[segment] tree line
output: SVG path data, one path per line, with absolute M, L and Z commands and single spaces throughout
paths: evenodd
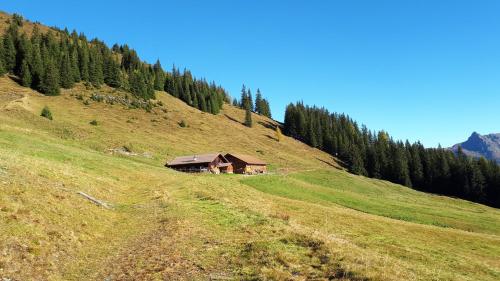
M 253 100 L 252 94 L 250 89 L 243 85 L 242 87 L 240 100 L 233 98 L 233 106 L 235 106 L 245 110 L 248 112 L 254 112 L 260 115 L 265 116 L 269 118 L 272 118 L 269 102 L 266 98 L 263 98 L 261 91 L 257 88 L 255 102 Z
M 301 102 L 294 104 L 289 104 L 286 109 L 284 124 L 284 134 L 295 138 L 337 157 L 352 173 L 365 176 L 387 180 L 423 191 L 458 197 L 500 208 L 500 167 L 496 162 L 487 160 L 468 157 L 459 148 L 457 153 L 441 148 L 426 148 L 419 142 L 413 143 L 396 141 L 384 131 L 372 132 L 364 126 L 360 126 L 347 115 L 343 114 L 331 113 L 323 108 L 306 106 Z
M 269 118 L 272 118 L 270 107 L 268 100 L 264 98 L 261 93 L 260 89 L 257 89 L 255 103 L 254 103 L 250 88 L 248 90 L 244 84 L 241 91 L 241 97 L 239 101 L 235 98 L 233 100 L 233 106 L 235 106 L 245 110 L 246 112 L 244 125 L 249 126 L 247 127 L 252 127 L 252 122 L 251 113 L 254 112 L 260 115 L 265 116 Z
M 89 41 L 83 33 L 71 32 L 54 28 L 45 33 L 41 32 L 36 23 L 30 36 L 20 30 L 23 24 L 23 18 L 15 13 L 1 39 L 0 46 L 0 75 L 10 73 L 17 76 L 20 84 L 38 91 L 46 95 L 59 95 L 61 88 L 71 88 L 75 83 L 82 82 L 97 88 L 104 84 L 130 92 L 137 98 L 146 100 L 155 99 L 155 90 L 165 91 L 192 106 L 206 112 L 217 114 L 222 107 L 224 102 L 230 102 L 229 96 L 225 90 L 213 82 L 209 83 L 204 79 L 195 79 L 187 69 L 181 73 L 174 65 L 172 72 L 164 71 L 159 60 L 153 65 L 141 61 L 135 50 L 125 45 L 116 44 L 111 48 L 97 38 Z

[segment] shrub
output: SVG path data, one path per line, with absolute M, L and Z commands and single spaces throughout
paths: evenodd
M 82 103 L 87 106 L 90 105 L 90 104 L 89 100 L 86 100 Z
M 46 105 L 42 110 L 40 116 L 44 117 L 50 120 L 53 120 L 52 114 L 50 110 Z
M 90 121 L 89 124 L 95 126 L 99 125 L 98 124 L 97 120 L 93 119 L 95 120 Z
M 89 90 L 93 89 L 93 87 L 91 83 L 87 81 L 85 81 L 84 83 L 84 87 L 85 86 L 87 90 Z
M 178 123 L 180 127 L 183 127 L 181 128 L 187 127 L 187 123 L 183 120 L 182 120 Z
M 104 96 L 100 94 L 96 93 L 94 93 L 91 95 L 91 99 L 97 102 L 103 102 L 104 100 Z

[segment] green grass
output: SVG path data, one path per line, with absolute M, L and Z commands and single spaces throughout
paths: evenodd
M 499 235 L 500 231 L 500 212 L 496 209 L 462 200 L 451 199 L 447 197 L 434 195 L 416 191 L 405 187 L 388 183 L 384 181 L 371 180 L 337 171 L 320 170 L 286 175 L 277 175 L 262 177 L 245 178 L 242 182 L 264 192 L 297 200 L 302 200 L 327 206 L 332 204 L 336 204 L 367 213 L 412 222 L 454 228 L 474 232 L 479 232 Z
M 86 106 L 74 96 L 92 94 L 81 87 L 63 91 L 60 97 L 45 97 L 18 86 L 7 78 L 0 78 L 0 278 L 19 280 L 103 280 L 107 278 L 145 280 L 206 280 L 215 274 L 238 280 L 309 280 L 313 279 L 368 280 L 498 280 L 500 276 L 500 215 L 498 210 L 461 200 L 421 193 L 398 185 L 351 175 L 324 163 L 333 161 L 328 155 L 286 137 L 279 143 L 269 138 L 275 133 L 258 122 L 274 122 L 258 115 L 253 117 L 257 124 L 251 129 L 241 126 L 245 112 L 229 106 L 218 116 L 202 113 L 169 96 L 160 95 L 165 110 L 153 109 L 152 113 L 92 102 Z M 183 174 L 164 168 L 163 163 L 175 155 L 210 151 L 230 151 L 257 155 L 269 162 L 272 174 L 260 176 Z M 78 195 L 76 191 L 82 191 L 113 205 L 110 210 L 99 207 Z M 126 146 L 139 155 L 129 156 L 113 153 L 109 149 Z M 56 117 L 51 121 L 39 116 L 40 111 L 47 104 Z M 177 120 L 186 120 L 190 127 L 179 128 Z M 88 120 L 100 119 L 99 126 L 90 126 Z M 147 151 L 152 157 L 142 156 Z

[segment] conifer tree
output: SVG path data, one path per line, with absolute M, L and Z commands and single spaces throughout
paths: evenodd
M 250 108 L 246 108 L 245 115 L 245 120 L 244 125 L 248 127 L 252 127 L 253 126 L 252 117 L 251 113 Z
M 86 40 L 82 40 L 82 41 L 79 46 L 78 50 L 79 66 L 79 70 L 81 78 L 81 80 L 85 81 L 89 81 L 89 63 L 90 65 L 89 49 Z
M 41 87 L 40 91 L 46 95 L 52 96 L 59 95 L 60 91 L 59 84 L 59 72 L 55 65 L 53 59 L 49 59 L 46 63 L 46 67 L 44 75 L 42 80 Z
M 247 89 L 247 100 L 246 109 L 247 107 L 250 111 L 254 111 L 253 104 L 253 100 L 252 95 L 250 89 Z
M 255 104 L 254 109 L 255 107 L 255 112 L 262 115 L 263 113 L 263 109 L 262 107 L 263 103 L 262 96 L 260 90 L 261 89 L 257 89 L 256 97 L 255 100 Z
M 153 68 L 154 70 L 154 77 L 155 75 L 154 82 L 154 89 L 159 91 L 164 89 L 165 79 L 165 75 L 160 62 L 158 58 Z
M 40 90 L 41 88 L 42 81 L 44 76 L 44 70 L 41 52 L 39 44 L 37 40 L 35 40 L 35 42 L 32 46 L 32 60 L 30 63 L 30 67 L 32 79 L 31 88 L 33 89 Z M 36 36 L 35 34 L 34 37 Z
M 31 43 L 27 38 L 25 34 L 23 33 L 20 37 L 17 42 L 16 49 L 16 63 L 14 68 L 14 72 L 17 76 L 22 77 L 21 70 L 23 62 L 24 61 L 28 62 L 32 60 L 32 56 L 31 58 L 32 52 Z
M 71 63 L 68 52 L 67 54 L 63 54 L 61 61 L 60 72 L 60 86 L 67 89 L 70 88 L 74 85 L 74 78 L 73 74 L 71 67 Z
M 120 67 L 117 62 L 115 62 L 111 57 L 107 63 L 107 74 L 105 77 L 105 82 L 107 85 L 115 88 L 119 88 L 122 84 L 122 79 L 120 71 Z
M 3 51 L 3 44 L 0 44 L 0 76 L 4 75 L 7 72 L 3 58 L 4 58 Z
M 247 107 L 248 101 L 246 88 L 244 84 L 242 86 L 240 102 L 241 102 L 240 106 L 242 109 L 246 109 Z
M 129 79 L 130 89 L 133 95 L 139 98 L 146 100 L 153 98 L 154 98 L 154 93 L 150 93 L 154 90 L 152 88 L 152 84 L 148 85 L 143 73 L 139 70 L 135 70 L 129 75 Z
M 26 59 L 22 61 L 20 72 L 21 85 L 25 87 L 30 87 L 32 82 L 32 79 L 28 63 L 27 63 Z
M 198 98 L 198 94 L 196 93 L 194 93 L 193 96 L 193 107 L 200 109 L 200 106 Z
M 14 39 L 12 35 L 8 32 L 5 32 L 3 36 L 3 59 L 4 65 L 7 71 L 13 73 L 16 65 L 16 51 Z
M 77 47 L 73 46 L 72 47 L 70 51 L 70 57 L 71 71 L 72 77 L 74 82 L 78 82 L 81 81 L 81 77 L 80 72 L 78 57 L 78 52 Z
M 90 54 L 89 59 L 89 82 L 90 82 L 96 87 L 100 87 L 104 80 L 103 70 L 103 66 L 102 57 L 100 53 L 95 46 L 91 48 L 89 54 Z
M 207 103 L 205 99 L 200 92 L 200 99 L 199 97 L 200 104 L 200 108 L 203 112 L 207 112 L 208 111 L 208 107 Z

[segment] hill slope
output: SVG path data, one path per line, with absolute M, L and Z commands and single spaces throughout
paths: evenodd
M 461 200 L 426 194 L 386 182 L 352 175 L 340 169 L 329 155 L 286 137 L 281 143 L 274 140 L 273 120 L 254 115 L 254 128 L 243 127 L 244 112 L 227 104 L 218 116 L 201 112 L 162 92 L 156 93 L 163 104 L 150 112 L 91 100 L 92 93 L 117 96 L 126 94 L 109 88 L 89 90 L 80 85 L 55 97 L 47 97 L 29 89 L 20 87 L 7 76 L 0 79 L 0 238 L 0 277 L 16 280 L 104 280 L 149 280 L 162 279 L 185 280 L 205 280 L 209 278 L 262 279 L 424 280 L 497 280 L 500 276 L 500 212 L 495 209 Z M 180 154 L 227 150 L 255 155 L 269 162 L 272 174 L 252 177 L 237 175 L 199 175 L 178 173 L 162 167 L 166 160 Z M 110 204 L 112 209 L 98 207 L 79 195 L 79 190 Z M 46 104 L 52 110 L 54 121 L 38 116 Z M 129 155 L 120 152 L 123 145 L 135 154 Z M 177 125 L 182 119 L 189 125 L 185 129 Z M 98 126 L 88 124 L 95 119 Z
M 454 145 L 451 149 L 456 152 L 459 146 L 461 147 L 463 152 L 467 155 L 478 158 L 479 157 L 483 157 L 487 159 L 493 160 L 500 164 L 500 133 L 495 134 L 481 135 L 474 131 L 471 136 L 464 142 Z

